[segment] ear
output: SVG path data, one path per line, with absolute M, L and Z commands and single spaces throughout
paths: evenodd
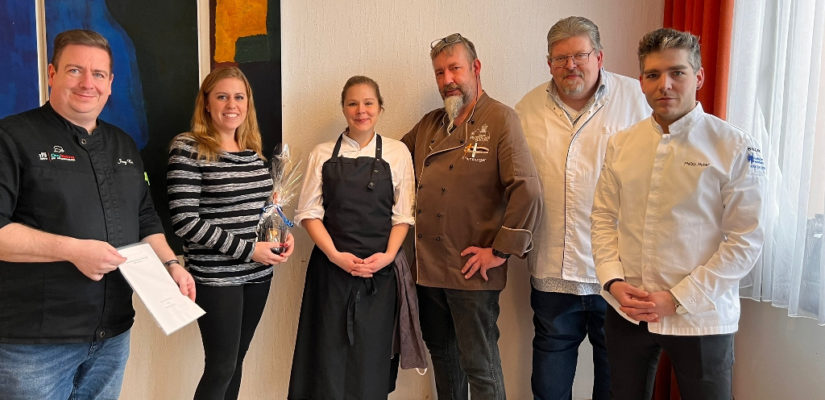
M 702 88 L 704 81 L 704 71 L 703 67 L 700 67 L 696 74 L 697 83 L 696 87 L 697 91 Z
M 112 90 L 112 85 L 114 77 L 114 72 L 110 73 L 110 79 L 108 85 L 108 94 L 111 95 Z
M 475 76 L 477 77 L 481 76 L 480 75 L 481 64 L 479 59 L 475 59 L 473 62 L 473 66 L 475 71 Z
M 53 64 L 49 63 L 47 72 L 48 78 L 48 86 L 52 87 L 53 83 L 54 76 L 56 73 L 56 69 Z
M 596 56 L 599 69 L 600 69 L 603 67 L 603 63 L 604 59 L 603 51 L 599 50 L 597 55 Z

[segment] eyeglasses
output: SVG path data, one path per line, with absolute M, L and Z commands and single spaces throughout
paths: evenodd
M 552 58 L 548 56 L 552 67 L 564 67 L 567 63 L 568 59 L 572 58 L 575 65 L 582 65 L 588 62 L 589 58 L 589 55 L 595 51 L 595 48 L 588 52 L 579 53 L 572 55 L 567 55 L 552 57 Z
M 462 42 L 463 38 L 460 33 L 454 33 L 442 38 L 432 41 L 430 45 L 431 49 L 435 49 L 436 47 L 449 45 L 457 43 Z

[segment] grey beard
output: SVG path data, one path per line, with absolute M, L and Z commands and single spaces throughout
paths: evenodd
M 453 128 L 455 120 L 464 106 L 464 102 L 463 97 L 459 95 L 460 96 L 451 96 L 444 99 L 445 110 L 447 114 L 449 119 L 449 123 L 447 129 L 448 135 Z

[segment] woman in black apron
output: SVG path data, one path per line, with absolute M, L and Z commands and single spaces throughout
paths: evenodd
M 397 366 L 392 349 L 397 297 L 397 287 L 393 261 L 412 222 L 413 176 L 411 159 L 407 147 L 398 141 L 376 135 L 374 128 L 384 104 L 377 85 L 371 78 L 356 76 L 348 80 L 342 93 L 342 106 L 349 128 L 334 141 L 318 145 L 310 156 L 296 216 L 316 244 L 308 265 L 289 390 L 289 399 L 385 399 L 394 388 Z

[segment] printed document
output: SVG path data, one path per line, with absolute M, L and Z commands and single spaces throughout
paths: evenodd
M 127 261 L 119 266 L 120 271 L 167 336 L 204 315 L 205 311 L 189 298 L 181 294 L 177 285 L 148 243 L 137 243 L 116 249 Z

